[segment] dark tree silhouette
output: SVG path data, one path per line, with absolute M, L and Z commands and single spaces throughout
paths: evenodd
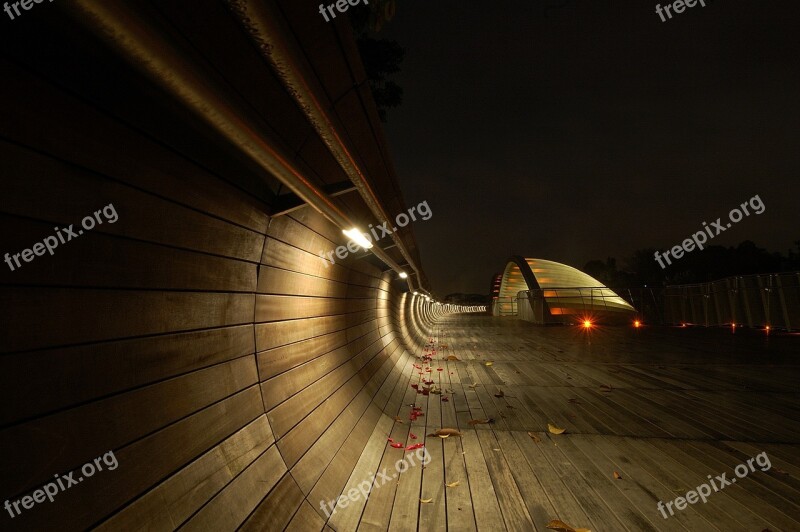
M 771 253 L 748 240 L 741 242 L 737 247 L 709 246 L 702 250 L 694 250 L 662 269 L 654 259 L 655 249 L 645 249 L 637 250 L 634 255 L 626 260 L 624 270 L 618 270 L 614 259 L 610 258 L 605 261 L 597 260 L 588 261 L 583 270 L 608 286 L 630 288 L 646 286 L 653 287 L 678 284 L 702 283 L 721 279 L 732 276 L 782 272 L 800 270 L 800 241 L 794 241 L 797 251 L 789 249 L 787 255 L 777 252 Z
M 388 110 L 400 106 L 402 102 L 403 90 L 395 81 L 389 80 L 388 76 L 398 73 L 406 51 L 394 40 L 371 37 L 370 32 L 379 32 L 383 25 L 392 19 L 396 8 L 395 0 L 374 0 L 368 5 L 348 10 L 365 70 L 381 121 L 386 123 L 388 116 Z

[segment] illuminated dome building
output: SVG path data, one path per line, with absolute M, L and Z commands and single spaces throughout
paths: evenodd
M 509 259 L 498 286 L 492 293 L 492 313 L 497 316 L 514 315 L 522 319 L 540 324 L 557 323 L 573 323 L 587 321 L 612 323 L 629 321 L 637 313 L 636 309 L 612 290 L 589 275 L 565 264 L 547 260 L 514 256 Z

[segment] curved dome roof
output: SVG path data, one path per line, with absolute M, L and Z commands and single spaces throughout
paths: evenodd
M 577 314 L 583 312 L 637 312 L 634 308 L 612 290 L 591 276 L 573 267 L 553 261 L 515 256 L 510 259 L 503 273 L 498 296 L 516 298 L 519 291 L 533 291 L 539 293 L 547 303 L 551 315 Z

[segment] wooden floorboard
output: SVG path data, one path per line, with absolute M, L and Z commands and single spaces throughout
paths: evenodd
M 440 320 L 430 342 L 397 368 L 403 373 L 399 381 L 392 381 L 384 414 L 361 454 L 343 492 L 384 471 L 390 482 L 374 482 L 368 496 L 337 512 L 326 524 L 332 530 L 445 530 L 544 530 L 553 518 L 594 531 L 800 530 L 800 414 L 798 338 L 771 337 L 768 344 L 752 336 L 721 337 L 722 332 L 664 328 L 601 328 L 588 333 L 569 327 L 537 327 L 509 318 L 457 316 Z M 680 511 L 672 501 L 725 472 L 730 480 L 736 466 L 765 452 L 773 467 L 753 472 Z M 404 445 L 423 443 L 431 461 L 397 473 L 396 463 L 414 451 L 392 448 L 389 439 Z M 433 433 L 444 427 L 461 432 L 442 440 Z M 431 380 L 442 394 L 421 392 Z M 547 424 L 566 429 L 562 435 L 550 434 Z M 409 416 L 415 406 L 424 414 L 411 421 Z M 433 353 L 429 362 L 422 356 Z

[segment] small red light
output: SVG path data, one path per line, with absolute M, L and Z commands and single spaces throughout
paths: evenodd
M 635 320 L 634 323 L 634 327 L 639 328 L 641 326 L 641 322 L 639 320 Z

